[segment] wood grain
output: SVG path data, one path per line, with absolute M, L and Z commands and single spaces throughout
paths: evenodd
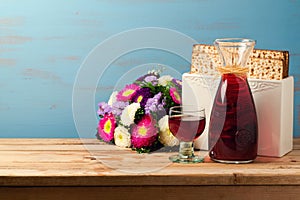
M 45 187 L 4 187 L 0 188 L 0 195 L 2 199 L 16 200 L 21 199 L 66 200 L 66 199 L 77 200 L 83 200 L 107 199 L 111 200 L 128 199 L 132 200 L 161 199 L 159 200 L 188 199 L 233 200 L 239 200 L 243 199 L 252 200 L 262 199 L 275 200 L 280 200 L 284 199 L 297 200 L 300 194 L 300 189 L 296 186 L 276 186 L 272 187 L 266 186 L 253 186 L 249 191 L 249 187 L 241 186 L 162 186 L 164 187 L 156 186 L 140 186 L 136 187 L 128 186 L 124 186 L 120 187 Z
M 78 186 L 82 187 L 87 186 L 91 186 L 95 187 L 102 186 L 108 187 L 115 186 L 169 186 L 238 185 L 260 185 L 295 186 L 300 185 L 300 139 L 295 139 L 294 151 L 281 158 L 258 157 L 254 163 L 241 165 L 220 164 L 213 162 L 206 156 L 205 163 L 187 165 L 181 164 L 173 164 L 169 163 L 158 169 L 145 172 L 138 171 L 139 164 L 133 161 L 139 159 L 139 154 L 130 150 L 125 150 L 118 148 L 115 151 L 115 146 L 105 144 L 93 139 L 80 140 L 78 139 L 0 139 L 0 185 L 3 187 L 39 187 Z M 117 170 L 104 164 L 107 157 L 97 160 L 93 154 L 91 155 L 86 149 L 94 149 L 95 144 L 97 147 L 97 153 L 101 152 L 115 159 L 124 167 L 130 167 L 137 170 L 135 174 L 133 169 L 130 174 L 119 169 Z M 148 168 L 155 167 L 162 158 L 168 162 L 168 157 L 171 153 L 164 152 L 160 153 L 146 154 Z M 126 165 L 124 156 L 131 156 L 132 162 Z
M 0 199 L 58 199 L 108 199 L 144 199 L 180 199 L 195 198 L 232 200 L 239 199 L 297 199 L 300 194 L 300 139 L 295 139 L 294 150 L 285 157 L 279 158 L 258 157 L 254 163 L 241 165 L 226 165 L 212 162 L 209 158 L 205 158 L 205 163 L 188 165 L 182 164 L 170 164 L 158 170 L 144 173 L 125 173 L 108 167 L 95 158 L 95 152 L 86 151 L 95 149 L 113 157 L 114 155 L 131 156 L 138 158 L 135 152 L 118 148 L 114 146 L 105 144 L 93 139 L 0 139 Z M 156 153 L 146 165 L 154 165 L 158 162 Z M 158 154 L 167 160 L 168 152 Z M 135 163 L 131 162 L 131 167 L 136 168 Z
M 159 193 L 162 199 L 175 198 L 183 198 L 184 194 L 192 199 L 198 196 L 214 199 L 235 199 L 242 198 L 248 190 L 254 191 L 245 195 L 250 199 L 270 197 L 272 199 L 293 198 L 300 194 L 300 139 L 295 139 L 293 151 L 282 158 L 258 157 L 254 163 L 238 165 L 214 163 L 207 156 L 204 163 L 187 165 L 183 164 L 175 164 L 159 165 L 163 159 L 168 162 L 168 156 L 175 152 L 162 152 L 144 155 L 148 171 L 138 171 L 142 167 L 146 167 L 138 162 L 141 155 L 128 149 L 121 149 L 114 146 L 102 143 L 94 139 L 0 139 L 0 197 L 6 199 L 21 199 L 25 196 L 29 199 L 64 199 L 68 193 L 67 199 L 77 199 L 99 197 L 110 199 L 117 199 L 127 194 L 132 199 L 152 199 Z M 113 162 L 120 164 L 119 168 L 113 168 L 107 165 L 108 157 Z M 131 166 L 131 173 L 126 173 L 122 167 L 128 170 Z M 98 160 L 96 156 L 107 155 Z M 128 157 L 132 162 L 126 163 L 128 158 L 121 158 Z M 233 194 L 230 198 L 226 194 Z M 88 150 L 96 150 L 96 153 Z M 169 191 L 162 194 L 161 191 Z

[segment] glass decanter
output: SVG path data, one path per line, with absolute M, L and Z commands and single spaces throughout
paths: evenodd
M 211 113 L 209 129 L 209 138 L 210 150 L 209 154 L 212 160 L 224 163 L 248 163 L 253 161 L 257 155 L 257 132 L 258 132 L 256 111 L 251 91 L 247 79 L 248 68 L 246 65 L 247 60 L 252 52 L 255 44 L 255 40 L 236 38 L 229 38 L 225 39 L 217 39 L 214 43 L 218 51 L 224 66 L 219 66 L 217 69 L 221 75 L 221 80 L 218 87 Z

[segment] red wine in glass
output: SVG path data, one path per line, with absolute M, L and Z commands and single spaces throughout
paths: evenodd
M 194 155 L 193 143 L 194 139 L 198 138 L 204 130 L 205 126 L 205 112 L 204 108 L 200 108 L 196 106 L 183 106 L 175 106 L 170 108 L 169 117 L 169 128 L 171 132 L 180 142 L 179 155 L 170 156 L 169 158 L 172 162 L 187 163 L 194 163 L 203 162 L 203 158 L 198 156 Z
M 183 116 L 173 116 L 169 118 L 169 127 L 171 132 L 179 141 L 183 141 L 187 142 L 192 141 L 196 139 L 201 135 L 204 130 L 205 126 L 205 118 L 203 117 Z

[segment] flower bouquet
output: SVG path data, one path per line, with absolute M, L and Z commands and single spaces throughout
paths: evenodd
M 108 102 L 102 102 L 98 104 L 99 107 L 97 113 L 100 118 L 96 134 L 97 138 L 105 142 L 117 145 L 118 147 L 131 148 L 139 153 L 150 152 L 165 146 L 174 146 L 179 144 L 179 142 L 172 134 L 169 129 L 168 122 L 168 114 L 170 107 L 182 104 L 181 103 L 181 98 L 182 84 L 181 80 L 176 79 L 168 75 L 162 76 L 161 77 L 158 71 L 153 70 L 140 77 L 131 84 L 125 86 L 122 90 L 113 92 L 110 97 Z

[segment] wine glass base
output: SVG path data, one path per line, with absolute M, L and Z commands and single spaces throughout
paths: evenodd
M 172 155 L 174 156 L 170 156 L 169 159 L 171 161 L 174 163 L 200 163 L 204 161 L 204 158 L 197 156 L 188 157 L 184 156 L 176 155 Z

